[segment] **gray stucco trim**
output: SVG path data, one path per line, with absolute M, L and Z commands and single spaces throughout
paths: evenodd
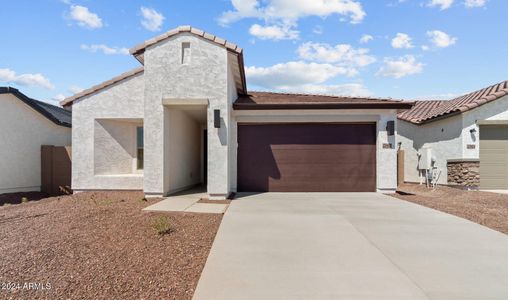
M 508 125 L 508 120 L 482 120 L 477 122 L 477 124 L 481 126 L 492 125 Z
M 480 162 L 480 160 L 479 159 L 471 158 L 461 158 L 457 159 L 447 159 L 448 164 L 449 163 L 453 163 L 468 162 Z

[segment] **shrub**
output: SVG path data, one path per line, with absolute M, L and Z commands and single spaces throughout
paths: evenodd
M 103 205 L 109 205 L 113 204 L 113 200 L 107 199 L 103 199 L 105 200 L 102 200 L 100 204 Z
M 164 235 L 170 233 L 171 229 L 171 225 L 169 221 L 169 218 L 162 216 L 157 218 L 156 218 L 152 224 L 152 228 L 156 231 L 158 235 Z

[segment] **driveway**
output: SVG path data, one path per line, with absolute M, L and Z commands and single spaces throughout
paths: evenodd
M 254 195 L 243 195 L 240 199 L 233 201 L 224 217 L 196 290 L 194 299 L 437 299 L 508 299 L 508 236 L 463 219 L 381 194 L 368 193 L 267 193 Z

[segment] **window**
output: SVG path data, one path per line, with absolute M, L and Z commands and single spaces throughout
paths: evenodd
M 190 61 L 191 50 L 190 46 L 190 42 L 183 42 L 182 45 L 181 63 L 184 64 L 188 64 Z
M 136 128 L 137 132 L 137 168 L 138 170 L 142 170 L 144 166 L 143 164 L 144 158 L 144 134 L 143 127 L 138 127 Z

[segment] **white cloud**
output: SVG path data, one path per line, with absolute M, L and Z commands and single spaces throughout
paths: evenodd
M 441 93 L 443 94 L 438 94 L 420 95 L 413 98 L 415 100 L 450 100 L 458 97 L 462 95 L 464 95 L 464 93 Z
M 54 96 L 53 95 L 52 100 L 59 102 L 63 101 L 66 97 L 66 96 L 62 94 L 58 94 Z
M 468 8 L 484 7 L 487 1 L 488 0 L 466 0 L 464 3 L 464 5 Z
M 143 18 L 141 22 L 142 26 L 146 29 L 150 31 L 160 31 L 164 20 L 165 18 L 163 15 L 152 8 L 141 7 L 140 10 Z
M 403 33 L 397 33 L 395 37 L 392 39 L 391 44 L 393 48 L 400 49 L 405 48 L 403 49 L 408 49 L 413 48 L 412 41 L 411 37 L 407 34 Z
M 267 67 L 258 67 L 252 66 L 246 68 L 246 74 L 249 83 L 269 89 L 284 89 L 286 90 L 306 84 L 320 84 L 338 75 L 354 76 L 357 72 L 353 69 L 327 64 L 309 63 L 301 61 L 296 61 L 292 62 L 282 63 Z
M 69 87 L 68 91 L 73 94 L 76 94 L 82 92 L 84 89 L 78 86 L 73 85 Z
M 299 38 L 299 31 L 293 30 L 292 26 L 286 25 L 288 26 L 279 26 L 275 25 L 267 26 L 262 26 L 258 24 L 255 24 L 250 27 L 249 32 L 252 35 L 260 39 L 265 40 L 293 40 Z
M 13 71 L 9 69 L 0 69 L 0 81 L 5 82 L 12 82 L 16 80 L 16 73 Z
M 324 18 L 334 14 L 340 15 L 344 17 L 348 17 L 351 23 L 360 23 L 366 15 L 360 2 L 352 0 L 315 0 L 311 1 L 305 0 L 266 0 L 262 1 L 256 0 L 231 0 L 234 10 L 224 12 L 219 19 L 219 24 L 226 25 L 245 18 L 254 18 L 263 19 L 266 21 L 282 21 L 285 23 L 291 23 L 295 22 L 300 18 L 310 16 L 316 16 Z
M 432 7 L 436 7 L 436 6 L 440 7 L 440 10 L 445 10 L 449 8 L 450 8 L 454 1 L 455 0 L 431 0 L 428 4 L 428 6 Z
M 317 26 L 314 27 L 313 32 L 314 33 L 318 35 L 319 35 L 323 34 L 324 30 L 322 26 L 317 25 Z
M 410 75 L 421 73 L 423 70 L 423 64 L 416 61 L 415 57 L 411 55 L 405 55 L 407 56 L 400 57 L 396 59 L 389 58 L 385 58 L 384 64 L 377 73 L 376 75 L 380 76 L 397 78 L 398 79 Z
M 429 31 L 428 30 L 427 35 L 429 38 L 431 43 L 435 46 L 439 48 L 445 48 L 453 45 L 457 42 L 457 38 L 456 37 L 452 37 L 446 33 L 438 30 L 433 30 L 435 31 Z
M 300 46 L 297 51 L 300 58 L 307 60 L 328 63 L 335 63 L 350 68 L 366 66 L 375 62 L 376 58 L 368 54 L 370 50 L 362 48 L 356 49 L 347 44 L 339 44 L 332 47 L 331 45 L 323 43 L 316 43 L 308 42 L 301 45 Z
M 102 44 L 97 44 L 87 45 L 83 44 L 79 47 L 82 49 L 88 51 L 92 53 L 95 53 L 99 51 L 105 54 L 110 55 L 129 55 L 129 48 L 112 47 Z
M 46 78 L 41 74 L 38 73 L 34 74 L 30 74 L 30 73 L 18 75 L 13 71 L 9 69 L 0 69 L 0 81 L 8 83 L 12 83 L 23 86 L 36 86 L 48 89 L 54 89 L 54 85 L 50 81 L 50 80 Z
M 315 94 L 332 95 L 336 95 L 356 97 L 368 97 L 373 95 L 363 84 L 357 83 L 348 83 L 346 84 L 327 85 L 313 84 L 307 84 L 296 86 L 292 86 L 284 88 L 279 90 L 288 92 L 301 93 Z
M 97 14 L 90 12 L 88 8 L 83 6 L 77 5 L 70 5 L 70 11 L 69 18 L 77 22 L 79 26 L 91 29 L 95 29 L 100 28 L 103 26 L 102 20 Z
M 371 35 L 365 34 L 360 38 L 360 43 L 365 44 L 369 42 L 375 38 Z

